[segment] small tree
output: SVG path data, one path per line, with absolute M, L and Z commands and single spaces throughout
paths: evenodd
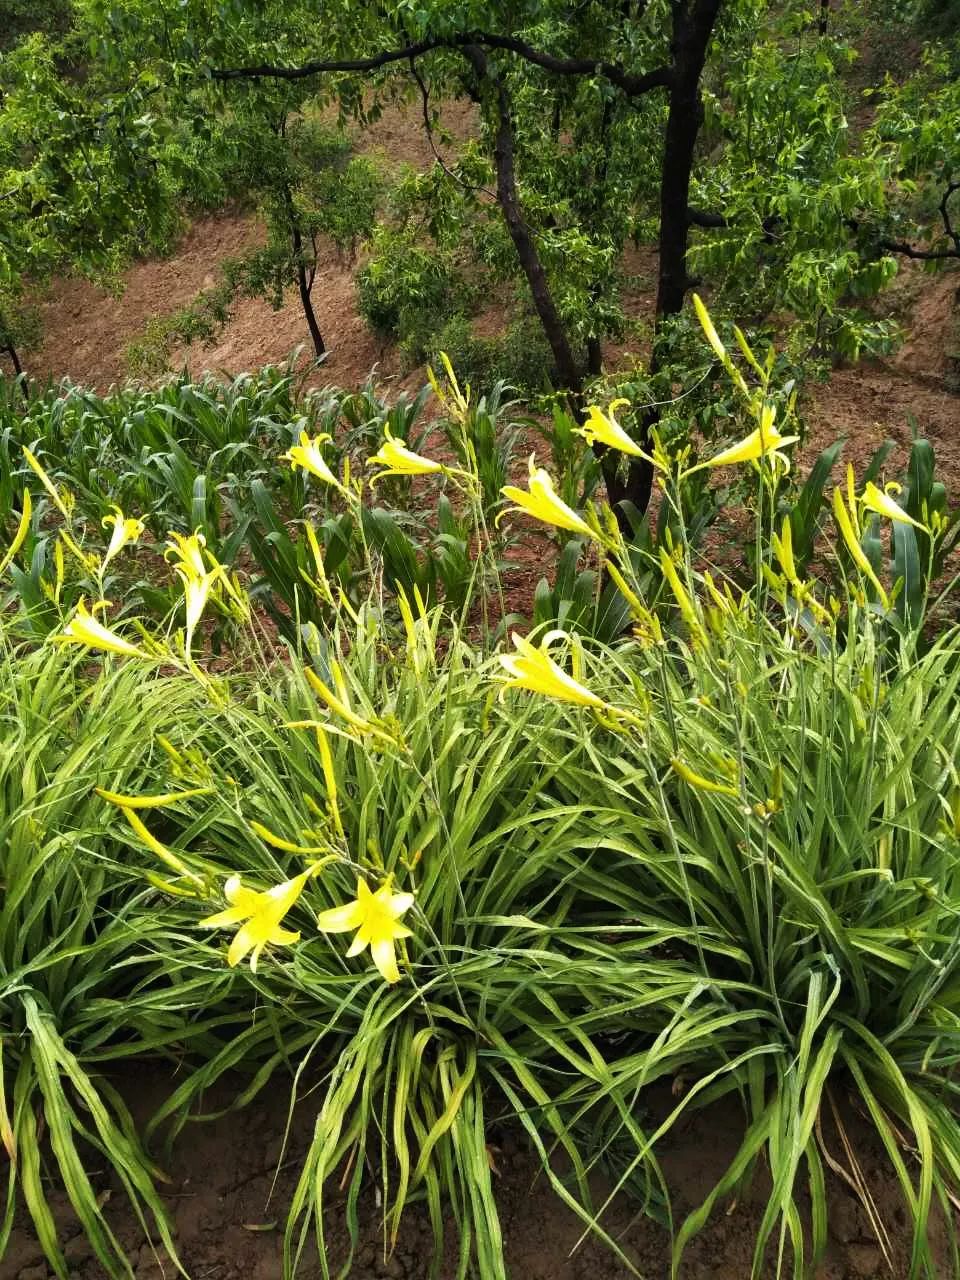
M 230 265 L 230 286 L 234 293 L 266 297 L 277 310 L 282 306 L 286 289 L 295 284 L 317 359 L 325 354 L 326 346 L 313 305 L 312 294 L 316 273 L 320 235 L 330 236 L 340 252 L 354 256 L 359 240 L 373 233 L 382 180 L 374 163 L 365 157 L 352 157 L 350 140 L 342 129 L 327 127 L 309 115 L 303 93 L 273 87 L 246 96 L 218 134 L 211 158 L 229 187 L 254 199 L 267 227 L 267 245 Z

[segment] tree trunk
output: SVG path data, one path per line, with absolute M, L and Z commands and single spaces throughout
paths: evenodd
M 24 371 L 15 346 L 12 340 L 7 339 L 2 349 L 8 354 L 12 363 L 15 375 L 18 378 L 23 376 Z
M 820 0 L 820 6 L 818 24 L 818 34 L 822 36 L 827 34 L 828 30 L 828 25 L 830 5 L 830 0 Z
M 311 294 L 313 281 L 308 279 L 306 268 L 303 258 L 303 246 L 302 235 L 298 224 L 294 220 L 292 224 L 292 242 L 297 265 L 297 274 L 299 293 L 303 311 L 314 347 L 316 358 L 322 357 L 326 350 L 325 345 L 313 307 Z
M 603 106 L 597 140 L 601 157 L 593 175 L 592 190 L 587 209 L 585 221 L 591 218 L 600 221 L 607 199 L 606 191 L 609 172 L 613 110 L 610 98 L 605 98 Z M 602 373 L 602 348 L 600 335 L 590 335 L 586 341 L 588 374 L 595 377 Z M 594 302 L 598 301 L 602 293 L 602 284 L 591 285 L 590 294 Z
M 676 7 L 673 37 L 674 65 L 664 143 L 664 152 L 661 178 L 658 294 L 656 308 L 657 319 L 679 313 L 682 309 L 686 292 L 691 283 L 686 270 L 686 258 L 690 223 L 689 210 L 690 183 L 696 143 L 703 117 L 700 83 L 708 47 L 723 0 L 689 0 Z M 652 358 L 657 362 L 656 346 Z
M 531 292 L 533 302 L 554 358 L 560 387 L 570 393 L 573 402 L 577 401 L 582 390 L 582 376 L 554 301 L 547 276 L 536 247 L 532 233 L 522 213 L 516 182 L 514 137 L 510 98 L 505 85 L 490 71 L 486 54 L 477 46 L 467 46 L 464 51 L 479 78 L 493 82 L 497 96 L 497 127 L 494 154 L 497 179 L 497 193 L 498 201 L 521 267 Z
M 681 313 L 687 291 L 691 286 L 686 264 L 690 223 L 689 206 L 690 184 L 696 144 L 703 116 L 699 85 L 709 45 L 723 0 L 675 0 L 672 44 L 673 66 L 661 172 L 659 252 L 659 269 L 654 338 L 650 365 L 651 376 L 658 372 L 663 358 L 662 320 Z M 640 459 L 631 462 L 624 477 L 620 475 L 615 456 L 607 454 L 601 462 L 611 505 L 628 499 L 643 513 L 649 504 L 653 479 L 653 466 Z M 643 445 L 649 446 L 650 432 L 660 418 L 656 408 L 648 410 L 643 422 Z
M 300 300 L 317 359 L 325 354 L 326 348 L 313 307 L 311 295 L 313 280 L 308 278 L 303 252 L 303 240 L 292 192 L 288 182 L 284 181 L 282 189 L 283 200 L 288 219 L 297 277 Z M 282 139 L 285 135 L 286 116 L 284 115 L 279 123 L 278 134 Z

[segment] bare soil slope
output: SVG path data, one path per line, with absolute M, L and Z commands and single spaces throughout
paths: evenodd
M 314 1113 L 307 1102 L 297 1108 L 286 1148 L 282 1137 L 287 1120 L 287 1090 L 279 1083 L 243 1112 L 187 1127 L 162 1165 L 170 1179 L 163 1191 L 176 1227 L 177 1248 L 192 1280 L 280 1280 L 283 1223 L 313 1129 Z M 620 1193 L 603 1213 L 603 1227 L 617 1242 L 635 1273 L 604 1244 L 588 1236 L 579 1217 L 559 1203 L 521 1131 L 492 1128 L 487 1136 L 510 1279 L 514 1280 L 664 1280 L 670 1277 L 669 1234 L 641 1212 L 639 1201 Z M 828 1174 L 832 1205 L 828 1248 L 815 1280 L 907 1280 L 910 1243 L 903 1206 L 881 1149 L 840 1097 L 845 1134 L 856 1144 L 860 1172 L 891 1238 L 881 1246 L 865 1211 L 833 1173 Z M 728 1166 L 744 1131 L 737 1107 L 724 1104 L 691 1114 L 658 1149 L 678 1223 L 701 1203 Z M 770 1183 L 761 1163 L 750 1187 L 720 1202 L 706 1227 L 687 1247 L 679 1280 L 748 1280 L 756 1233 Z M 412 1206 L 404 1216 L 395 1252 L 384 1256 L 382 1204 L 376 1204 L 372 1169 L 359 1205 L 359 1233 L 349 1280 L 430 1280 L 433 1238 L 425 1206 Z M 111 1224 L 129 1259 L 136 1280 L 163 1280 L 176 1274 L 169 1260 L 160 1258 L 116 1187 L 103 1177 L 99 1190 Z M 83 1237 L 65 1195 L 53 1193 L 54 1214 L 74 1280 L 103 1280 L 103 1271 Z M 48 1280 L 48 1271 L 28 1222 L 20 1219 L 0 1268 L 1 1280 Z M 343 1197 L 332 1178 L 322 1225 L 328 1263 L 333 1276 L 349 1255 Z M 155 1072 L 141 1070 L 118 1082 L 139 1121 L 164 1099 L 170 1083 Z M 437 1280 L 454 1280 L 459 1236 L 455 1222 L 446 1221 L 444 1258 Z M 939 1259 L 938 1280 L 955 1280 L 939 1223 L 930 1232 Z M 314 1239 L 308 1235 L 303 1255 L 301 1280 L 320 1280 Z M 209 1113 L 228 1106 L 239 1083 L 232 1090 L 219 1086 L 204 1100 Z M 822 1137 L 836 1163 L 842 1159 L 842 1138 L 828 1122 Z M 677 1104 L 677 1098 L 667 1091 L 647 1104 L 657 1118 Z M 606 1200 L 610 1185 L 598 1177 L 591 1186 L 596 1209 Z M 775 1276 L 775 1243 L 763 1279 Z

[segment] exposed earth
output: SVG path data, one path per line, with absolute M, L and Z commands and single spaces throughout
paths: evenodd
M 187 1127 L 162 1165 L 169 1180 L 162 1189 L 174 1220 L 180 1259 L 193 1280 L 280 1280 L 283 1222 L 314 1124 L 309 1100 L 296 1109 L 286 1149 L 282 1139 L 288 1116 L 287 1090 L 278 1084 L 245 1110 Z M 538 1168 L 535 1156 L 518 1128 L 492 1129 L 488 1141 L 511 1280 L 626 1280 L 638 1274 L 645 1280 L 670 1280 L 670 1247 L 666 1231 L 641 1213 L 638 1203 L 621 1193 L 603 1216 L 602 1223 L 637 1271 L 632 1271 L 603 1244 L 584 1235 L 582 1222 L 561 1203 Z M 831 1239 L 815 1280 L 906 1280 L 910 1245 L 903 1205 L 878 1141 L 839 1095 L 836 1105 L 846 1134 L 858 1154 L 856 1171 L 844 1159 L 843 1139 L 832 1122 L 820 1135 L 831 1162 L 863 1180 L 890 1237 L 881 1244 L 866 1212 L 840 1175 L 829 1173 Z M 677 1222 L 697 1207 L 726 1169 L 743 1131 L 739 1107 L 728 1102 L 688 1116 L 659 1148 Z M 749 1280 L 755 1235 L 770 1184 L 761 1165 L 742 1199 L 720 1199 L 707 1227 L 687 1246 L 679 1280 Z M 404 1217 L 396 1250 L 384 1253 L 381 1207 L 375 1201 L 375 1177 L 370 1177 L 360 1205 L 360 1231 L 349 1276 L 353 1280 L 429 1280 L 433 1238 L 425 1209 L 415 1204 Z M 137 1280 L 159 1280 L 176 1275 L 176 1268 L 155 1249 L 119 1191 L 105 1176 L 99 1181 L 105 1209 Z M 103 1280 L 104 1272 L 79 1229 L 66 1195 L 53 1193 L 52 1201 L 72 1280 Z M 28 1224 L 20 1220 L 0 1269 L 1 1280 L 48 1280 L 48 1269 Z M 170 1088 L 159 1072 L 140 1069 L 119 1081 L 137 1119 L 146 1118 Z M 350 1254 L 342 1197 L 331 1184 L 324 1223 L 327 1258 L 333 1276 Z M 453 1280 L 456 1268 L 457 1226 L 449 1221 L 438 1280 Z M 305 1280 L 319 1280 L 322 1274 L 312 1240 L 298 1272 Z M 938 1276 L 946 1280 L 954 1275 L 939 1225 L 932 1229 L 940 1260 Z M 209 1112 L 228 1106 L 234 1094 L 221 1085 L 204 1098 Z M 646 1101 L 652 1113 L 676 1105 L 676 1096 Z M 609 1185 L 598 1177 L 593 1186 L 596 1206 L 604 1202 Z M 775 1276 L 775 1242 L 763 1277 Z

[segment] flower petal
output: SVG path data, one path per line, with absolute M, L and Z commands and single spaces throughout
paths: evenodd
M 341 932 L 353 930 L 359 928 L 363 922 L 363 915 L 358 902 L 354 901 L 345 905 L 320 912 L 317 916 L 317 927 L 323 932 Z
M 242 926 L 232 940 L 228 949 L 227 962 L 230 967 L 236 967 L 244 958 L 252 948 L 257 947 L 262 948 L 263 944 L 257 936 L 250 923 Z M 251 962 L 251 967 L 255 970 L 256 953 Z
M 346 953 L 347 958 L 352 958 L 358 955 L 368 947 L 370 940 L 364 930 L 360 930 L 355 936 L 350 945 Z
M 392 984 L 400 981 L 400 975 L 397 963 L 393 941 L 387 940 L 380 940 L 371 945 L 371 953 L 374 964 L 386 982 Z
M 251 914 L 245 907 L 236 906 L 228 908 L 216 914 L 206 917 L 198 922 L 198 927 L 205 928 L 217 928 L 224 927 L 239 923 Z
M 272 945 L 291 945 L 299 941 L 301 935 L 299 931 L 290 931 L 277 926 L 271 931 L 267 940 Z

